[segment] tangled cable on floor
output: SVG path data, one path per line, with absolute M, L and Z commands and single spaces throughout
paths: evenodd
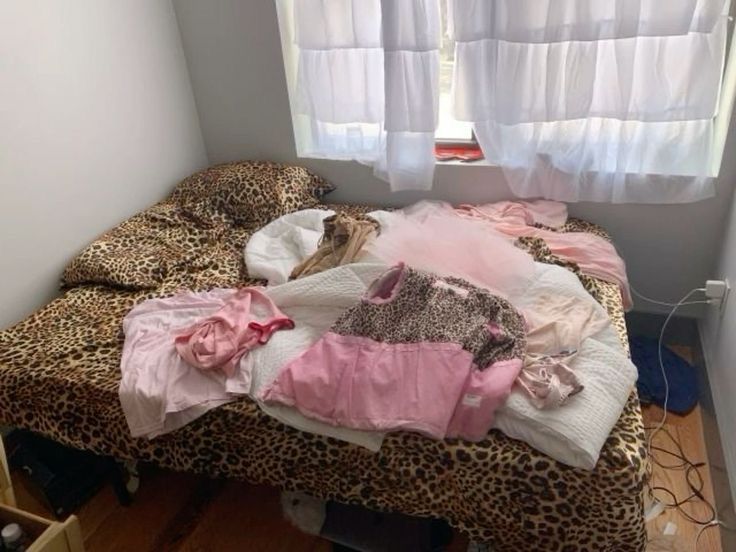
M 671 303 L 655 300 L 645 296 L 632 288 L 633 294 L 638 297 L 654 304 L 673 307 L 664 322 L 661 328 L 658 341 L 658 359 L 664 383 L 665 393 L 662 418 L 657 425 L 643 428 L 650 433 L 647 439 L 647 451 L 650 461 L 647 468 L 647 486 L 650 497 L 656 499 L 666 508 L 676 509 L 685 519 L 700 527 L 693 544 L 693 549 L 697 552 L 697 545 L 702 534 L 709 528 L 724 524 L 718 519 L 715 507 L 703 494 L 705 482 L 700 469 L 706 466 L 706 462 L 693 462 L 686 454 L 680 444 L 665 426 L 667 418 L 667 406 L 669 395 L 669 385 L 662 355 L 664 337 L 667 326 L 678 308 L 686 305 L 701 304 L 708 304 L 711 300 L 687 301 L 693 294 L 699 292 L 705 292 L 705 288 L 696 288 L 687 293 L 678 303 Z M 684 499 L 678 498 L 673 491 L 665 487 L 652 485 L 653 477 L 653 465 L 668 470 L 685 470 L 685 479 L 692 493 Z M 707 519 L 696 519 L 682 507 L 696 499 L 706 505 L 709 512 Z M 661 431 L 672 441 L 676 449 L 676 453 L 653 444 L 654 437 Z M 654 453 L 670 456 L 678 460 L 678 463 L 666 464 L 658 459 Z M 663 492 L 670 496 L 672 500 L 668 502 L 655 497 L 655 492 Z M 693 474 L 697 477 L 694 482 L 692 478 Z

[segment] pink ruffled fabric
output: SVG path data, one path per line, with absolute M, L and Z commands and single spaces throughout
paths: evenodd
M 611 242 L 593 234 L 581 232 L 558 232 L 533 226 L 538 223 L 555 229 L 561 226 L 567 221 L 567 210 L 564 203 L 544 200 L 534 201 L 504 201 L 477 206 L 471 205 L 461 205 L 456 209 L 456 213 L 469 220 L 483 221 L 496 231 L 511 237 L 541 237 L 556 256 L 576 263 L 582 272 L 605 281 L 617 284 L 621 291 L 624 307 L 629 310 L 633 305 L 624 262 Z
M 433 273 L 445 277 L 458 277 L 504 298 L 519 294 L 528 287 L 534 274 L 534 261 L 528 254 L 514 246 L 507 236 L 475 221 L 459 218 L 449 204 L 422 202 L 402 212 L 394 213 L 383 228 L 380 236 L 365 246 L 364 251 L 388 264 L 404 263 L 413 268 Z

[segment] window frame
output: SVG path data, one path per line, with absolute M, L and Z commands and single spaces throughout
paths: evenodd
M 736 97 L 736 42 L 734 38 L 734 15 L 736 3 L 732 1 L 729 8 L 728 33 L 725 59 L 720 92 L 718 110 L 714 120 L 713 143 L 711 166 L 711 175 L 715 177 L 719 176 L 731 123 Z

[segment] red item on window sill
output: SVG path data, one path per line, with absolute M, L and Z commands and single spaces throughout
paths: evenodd
M 435 156 L 438 161 L 458 160 L 465 162 L 471 162 L 480 160 L 484 158 L 483 154 L 479 146 L 474 144 L 469 146 L 461 145 L 435 145 Z

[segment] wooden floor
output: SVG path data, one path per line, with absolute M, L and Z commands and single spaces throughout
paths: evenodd
M 304 534 L 285 521 L 281 513 L 277 491 L 269 487 L 213 480 L 192 475 L 147 468 L 142 475 L 142 483 L 131 507 L 120 506 L 110 487 L 105 487 L 78 512 L 88 552 L 145 551 L 204 551 L 325 552 L 331 550 L 331 545 L 323 539 Z M 671 551 L 693 552 L 695 536 L 699 528 L 674 510 L 668 510 L 647 525 L 651 541 L 648 552 Z M 698 408 L 686 416 L 669 415 L 666 426 L 693 462 L 707 461 L 700 412 Z M 683 470 L 667 470 L 654 466 L 654 485 L 666 486 L 681 499 L 690 495 Z M 13 476 L 19 507 L 50 518 L 50 513 L 28 491 L 18 473 Z M 722 552 L 718 528 L 711 528 L 704 532 L 696 549 L 701 552 Z M 683 507 L 696 518 L 707 518 L 708 510 L 701 502 L 696 500 Z M 645 424 L 654 426 L 661 418 L 662 411 L 655 407 L 644 407 Z M 705 497 L 713 503 L 713 493 L 708 466 L 700 471 L 705 477 Z M 458 534 L 450 547 L 451 552 L 465 551 L 468 540 Z M 675 448 L 663 432 L 654 439 L 655 445 L 670 449 Z M 661 535 L 670 522 L 677 527 L 673 536 Z M 676 463 L 673 458 L 660 455 L 662 463 Z M 656 494 L 665 500 L 671 499 L 662 493 Z
M 199 552 L 214 550 L 221 552 L 261 551 L 266 552 L 328 552 L 332 550 L 332 544 L 321 538 L 304 534 L 285 520 L 281 513 L 278 493 L 274 488 L 229 481 L 219 481 L 193 475 L 172 472 L 148 467 L 142 474 L 142 483 L 132 505 L 128 507 L 120 506 L 111 488 L 105 487 L 78 511 L 87 552 L 157 552 L 169 550 Z M 16 473 L 13 477 L 18 507 L 45 517 L 52 517 L 49 511 L 29 493 L 22 478 Z M 458 534 L 449 549 L 453 552 L 465 552 L 468 540 Z
M 215 550 L 222 551 L 259 550 L 267 551 L 326 552 L 332 549 L 326 540 L 304 534 L 282 519 L 277 491 L 265 486 L 253 486 L 230 481 L 224 482 L 191 475 L 150 468 L 142 473 L 142 483 L 132 505 L 127 507 L 120 506 L 110 486 L 104 488 L 78 512 L 87 552 L 157 551 L 170 550 L 193 551 Z M 15 477 L 14 482 L 19 507 L 41 515 L 50 516 L 46 508 L 29 494 L 21 478 Z
M 674 509 L 668 509 L 658 517 L 648 523 L 647 528 L 651 543 L 649 552 L 670 550 L 677 551 L 721 552 L 722 548 L 719 528 L 713 527 L 705 530 L 701 536 L 696 550 L 695 540 L 700 527 L 689 521 L 679 512 Z M 704 487 L 703 495 L 710 504 L 715 504 L 711 477 L 704 438 L 701 411 L 699 406 L 685 416 L 668 413 L 665 427 L 682 448 L 689 460 L 695 463 L 702 462 L 707 463 L 699 470 L 704 480 Z M 652 487 L 660 486 L 665 487 L 674 493 L 679 501 L 685 499 L 692 494 L 686 478 L 686 472 L 681 469 L 665 469 L 654 464 Z M 683 505 L 683 510 L 695 519 L 708 520 L 711 514 L 705 503 L 697 498 Z M 643 406 L 645 427 L 656 427 L 662 419 L 663 410 L 655 406 Z M 654 447 L 660 447 L 672 452 L 676 452 L 676 444 L 661 430 L 655 436 L 652 443 Z M 663 464 L 670 466 L 678 464 L 677 458 L 654 450 L 653 456 Z M 656 497 L 668 503 L 672 503 L 672 497 L 661 491 L 654 491 Z M 691 360 L 689 348 L 672 348 L 684 358 Z M 664 537 L 663 533 L 668 524 L 674 524 L 676 531 L 674 535 Z M 698 477 L 691 473 L 691 481 L 696 482 Z

